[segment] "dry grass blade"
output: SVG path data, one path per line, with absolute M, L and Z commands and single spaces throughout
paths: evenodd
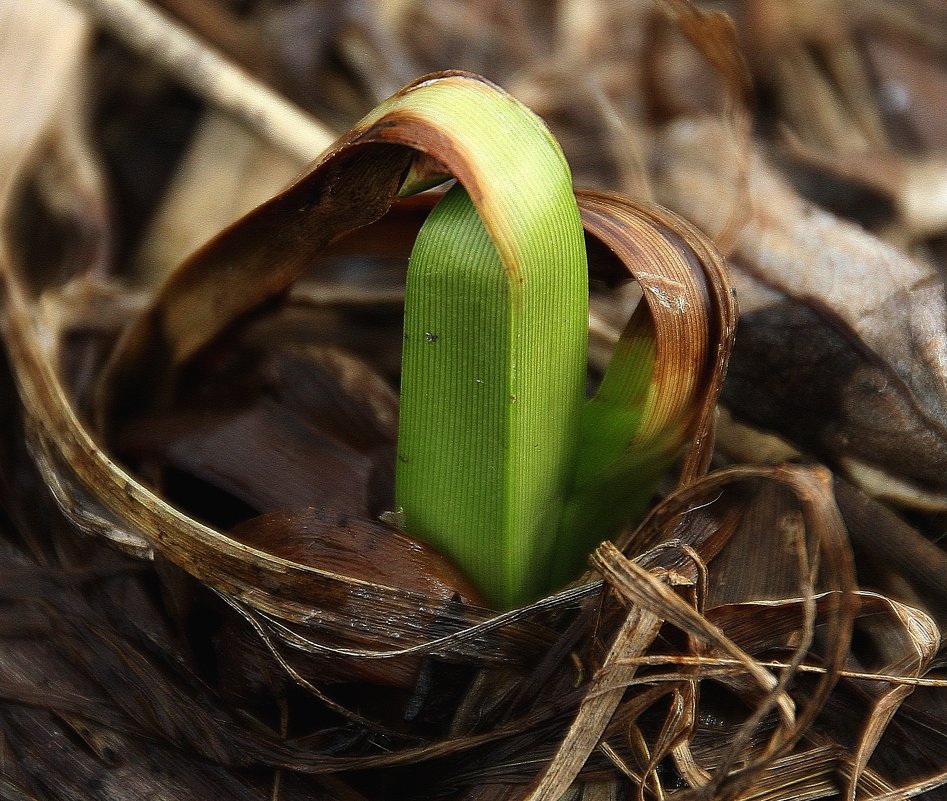
M 693 446 L 687 450 L 680 480 L 684 484 L 706 472 L 712 451 L 714 410 L 728 363 L 737 321 L 736 301 L 722 258 L 687 221 L 658 206 L 635 203 L 625 198 L 587 191 L 577 192 L 586 232 L 600 239 L 622 262 L 640 285 L 654 326 L 657 354 L 653 382 L 661 388 L 652 401 L 666 406 L 649 418 L 649 427 L 660 430 L 676 419 L 685 421 Z M 663 253 L 661 247 L 668 248 L 680 262 Z M 662 270 L 646 265 L 662 263 Z
M 644 747 L 645 769 L 639 773 L 631 762 L 623 771 L 647 777 L 661 755 L 673 747 L 681 775 L 688 776 L 695 793 L 720 793 L 777 798 L 824 797 L 829 777 L 826 760 L 836 760 L 839 754 L 829 749 L 810 755 L 788 753 L 817 717 L 832 688 L 843 673 L 852 627 L 859 608 L 853 593 L 852 567 L 842 539 L 837 511 L 825 495 L 826 475 L 802 470 L 755 471 L 743 468 L 712 475 L 682 490 L 657 509 L 643 527 L 662 531 L 655 538 L 678 537 L 631 562 L 606 542 L 595 554 L 593 564 L 629 610 L 622 612 L 600 670 L 590 684 L 556 756 L 540 776 L 529 797 L 558 798 L 598 744 L 614 760 L 623 760 L 608 743 L 608 735 L 653 703 L 651 691 L 665 685 L 657 697 L 670 693 L 671 711 L 653 745 Z M 757 655 L 758 648 L 765 654 L 771 638 L 783 643 L 778 626 L 752 612 L 735 617 L 751 630 L 750 653 L 710 621 L 734 618 L 720 609 L 719 618 L 701 615 L 702 553 L 711 561 L 720 550 L 719 525 L 707 529 L 700 522 L 701 497 L 716 505 L 728 487 L 763 476 L 791 488 L 798 496 L 808 544 L 815 558 L 808 569 L 835 588 L 833 593 L 816 595 L 809 579 L 809 598 L 785 603 L 777 617 L 795 643 L 793 659 L 775 665 Z M 775 706 L 779 721 L 766 748 L 757 742 L 747 755 L 750 739 L 732 738 L 733 750 L 723 744 L 710 762 L 717 770 L 707 770 L 690 755 L 688 741 L 697 716 L 687 710 L 698 702 L 684 689 L 697 687 L 704 678 L 730 683 L 745 697 L 753 699 L 757 707 L 740 729 L 741 735 L 752 732 Z M 815 673 L 820 676 L 800 705 L 786 692 L 805 664 L 816 625 L 827 632 L 824 642 L 829 644 Z M 695 657 L 657 656 L 645 641 L 653 642 L 658 621 L 687 633 Z M 654 673 L 646 668 L 666 664 L 671 671 Z M 785 774 L 775 768 L 774 758 L 787 765 Z M 639 788 L 660 787 L 649 777 Z M 788 778 L 790 764 L 798 771 L 795 779 Z M 865 609 L 869 614 L 875 599 L 867 598 Z M 621 655 L 621 648 L 639 652 Z M 717 514 L 727 518 L 723 506 Z M 765 638 L 752 646 L 752 638 Z
M 736 305 L 720 254 L 701 233 L 667 210 L 608 193 L 578 191 L 577 198 L 587 236 L 603 244 L 636 281 L 644 297 L 620 336 L 598 389 L 583 409 L 576 474 L 559 529 L 557 550 L 564 555 L 563 563 L 578 562 L 598 543 L 639 518 L 653 496 L 656 485 L 683 451 L 679 483 L 684 484 L 706 472 L 713 447 L 714 412 L 736 327 Z
M 610 543 L 604 543 L 594 557 L 596 568 L 604 573 L 606 580 L 617 583 L 622 593 L 633 603 L 651 611 L 665 621 L 686 632 L 705 646 L 727 653 L 744 667 L 752 682 L 757 683 L 764 694 L 772 695 L 771 699 L 777 706 L 786 726 L 791 729 L 795 724 L 795 705 L 775 677 L 757 663 L 669 587 L 646 569 L 630 561 L 622 565 L 627 575 L 618 574 L 612 565 L 602 560 L 599 554 L 610 555 L 614 559 L 618 552 Z
M 919 796 L 942 787 L 947 783 L 947 771 L 945 771 L 916 782 L 910 785 L 891 790 L 887 792 L 877 793 L 867 797 L 868 801 L 899 801 Z
M 526 798 L 530 801 L 553 801 L 560 798 L 570 786 L 601 738 L 623 696 L 625 687 L 635 674 L 636 666 L 616 668 L 615 663 L 645 651 L 654 640 L 663 621 L 652 612 L 631 608 L 613 641 L 601 669 L 587 691 L 586 697 L 560 744 L 556 755 Z M 607 688 L 599 688 L 604 683 L 615 685 Z
M 713 642 L 715 648 L 740 655 L 734 657 L 747 672 L 737 685 L 745 688 L 741 692 L 752 692 L 752 684 L 762 689 L 756 714 L 749 719 L 743 731 L 746 735 L 761 719 L 770 704 L 782 704 L 786 728 L 769 742 L 772 755 L 786 754 L 818 714 L 842 670 L 855 613 L 850 594 L 853 586 L 851 559 L 841 538 L 841 524 L 837 512 L 824 496 L 825 477 L 803 471 L 774 471 L 767 475 L 797 492 L 806 531 L 814 538 L 807 547 L 821 555 L 811 564 L 818 565 L 820 581 L 841 582 L 835 585 L 839 590 L 818 617 L 832 632 L 825 641 L 833 644 L 825 655 L 827 670 L 804 705 L 798 708 L 784 694 L 791 674 L 800 668 L 806 651 L 804 634 L 787 671 L 778 682 L 765 666 L 749 656 L 689 604 L 669 590 L 656 587 L 653 577 L 646 579 L 647 572 L 636 566 L 639 579 L 628 589 L 638 601 L 663 618 L 685 628 L 697 638 L 695 642 Z M 673 530 L 673 522 L 690 510 L 701 510 L 701 499 L 710 496 L 712 504 L 720 502 L 719 491 L 731 482 L 749 479 L 753 472 L 744 468 L 712 475 L 674 495 L 664 506 L 658 506 L 634 539 L 639 543 L 653 542 L 658 530 Z M 734 792 L 751 787 L 768 760 L 752 761 L 738 772 L 718 771 L 710 782 L 700 782 L 705 792 L 717 786 L 718 792 Z M 804 631 L 807 626 L 811 635 L 816 615 L 816 599 L 812 597 L 800 607 L 800 614 L 787 619 L 793 631 Z M 720 548 L 719 540 L 704 533 L 701 539 L 684 538 L 696 551 L 711 560 Z M 682 673 L 669 673 L 665 681 L 683 681 L 689 675 L 686 668 Z M 695 525 L 703 512 L 693 511 Z M 724 758 L 721 764 L 726 766 L 733 757 Z M 763 632 L 747 619 L 754 631 Z M 693 528 L 693 535 L 702 530 L 700 526 Z M 812 618 L 805 626 L 799 621 Z
M 933 620 L 918 611 L 893 602 L 883 597 L 875 596 L 864 599 L 863 612 L 870 614 L 871 607 L 879 607 L 894 615 L 903 631 L 907 644 L 905 656 L 886 668 L 886 672 L 898 674 L 902 672 L 909 677 L 919 677 L 925 673 L 933 660 L 940 646 L 940 633 Z M 901 705 L 915 689 L 909 684 L 893 686 L 881 693 L 874 701 L 869 720 L 854 755 L 850 783 L 847 789 L 847 798 L 852 801 L 856 798 L 861 778 L 867 768 L 869 760 Z
M 865 772 L 870 757 L 901 705 L 917 686 L 929 683 L 933 686 L 942 686 L 941 679 L 922 680 L 936 654 L 940 643 L 939 631 L 931 618 L 919 611 L 874 593 L 858 592 L 857 597 L 857 620 L 870 621 L 876 625 L 880 616 L 890 617 L 893 631 L 886 636 L 887 650 L 893 652 L 889 662 L 872 671 L 838 670 L 839 677 L 867 682 L 884 682 L 887 686 L 872 697 L 867 722 L 852 755 L 848 779 L 847 797 L 854 798 Z M 708 612 L 708 617 L 753 654 L 763 653 L 797 628 L 803 605 L 802 600 L 786 600 L 718 606 Z M 818 607 L 818 618 L 823 619 L 833 611 L 826 606 L 829 596 L 821 594 L 813 598 Z M 802 672 L 825 673 L 827 668 L 821 665 L 802 664 L 797 667 Z

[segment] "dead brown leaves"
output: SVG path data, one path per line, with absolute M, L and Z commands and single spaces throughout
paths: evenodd
M 947 373 L 940 192 L 943 126 L 930 123 L 947 74 L 942 11 L 926 2 L 828 4 L 728 3 L 755 82 L 757 130 L 749 145 L 741 54 L 732 52 L 730 24 L 666 3 L 690 22 L 685 32 L 647 3 L 373 3 L 254 8 L 241 21 L 225 3 L 202 2 L 187 23 L 221 32 L 216 41 L 272 84 L 343 129 L 388 91 L 436 67 L 469 67 L 511 86 L 554 124 L 583 184 L 651 193 L 708 232 L 728 239 L 743 315 L 723 400 L 729 413 L 716 462 L 739 461 L 702 478 L 694 468 L 636 530 L 594 552 L 594 580 L 498 618 L 473 604 L 462 579 L 436 555 L 374 520 L 389 499 L 403 254 L 425 209 L 404 205 L 365 235 L 340 238 L 283 304 L 260 303 L 291 283 L 262 269 L 254 286 L 205 283 L 214 294 L 157 321 L 149 290 L 131 291 L 111 275 L 158 284 L 182 250 L 156 233 L 118 231 L 108 216 L 101 166 L 88 145 L 109 148 L 80 79 L 103 52 L 89 49 L 89 23 L 63 4 L 3 4 L 0 191 L 4 366 L 0 541 L 0 720 L 4 753 L 0 795 L 31 799 L 167 797 L 516 799 L 938 797 L 947 764 L 947 705 L 939 676 L 941 627 L 947 618 L 942 551 Z M 279 163 L 265 196 L 280 189 L 297 165 L 227 125 L 210 109 L 192 153 L 240 151 L 239 159 L 188 160 L 152 229 L 191 243 L 209 237 L 254 201 L 233 191 L 247 165 Z M 275 246 L 295 273 L 306 273 L 318 244 L 302 228 L 274 243 L 265 213 L 230 244 L 264 264 Z M 115 362 L 108 408 L 94 392 L 120 331 L 136 318 L 171 334 L 174 346 Z M 600 345 L 616 335 L 636 296 L 604 285 L 595 287 L 593 334 Z M 169 385 L 147 365 L 180 364 L 212 340 L 217 343 L 191 372 L 178 374 L 175 405 L 143 388 Z M 802 464 L 756 467 L 772 434 Z M 289 42 L 304 30 L 322 30 L 306 59 Z M 139 242 L 139 257 L 110 260 L 111 242 Z M 112 433 L 104 451 L 92 422 L 97 416 Z M 259 312 L 240 329 L 225 326 L 252 306 Z M 814 206 L 850 213 L 871 232 Z M 161 78 L 129 75 L 136 92 Z M 383 563 L 377 572 L 358 557 L 366 550 Z M 261 47 L 263 30 L 278 38 L 274 50 Z

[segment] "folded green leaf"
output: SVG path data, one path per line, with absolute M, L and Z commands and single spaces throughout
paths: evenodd
M 460 184 L 447 193 L 422 227 L 408 267 L 396 497 L 408 530 L 448 552 L 493 602 L 505 609 L 541 594 L 554 558 L 554 530 L 573 462 L 579 414 L 584 396 L 587 337 L 588 291 L 582 231 L 568 167 L 547 131 L 532 114 L 497 93 L 474 118 L 458 114 L 452 128 L 455 138 L 477 142 L 480 186 L 474 200 Z

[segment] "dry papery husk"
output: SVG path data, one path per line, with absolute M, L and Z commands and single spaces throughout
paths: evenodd
M 84 232 L 83 247 L 68 253 L 76 278 L 64 286 L 39 276 L 26 237 L 6 237 L 0 255 L 4 308 L 4 431 L 0 683 L 5 754 L 0 793 L 10 798 L 190 798 L 209 792 L 228 798 L 563 798 L 700 797 L 738 798 L 905 797 L 899 788 L 940 781 L 945 747 L 911 699 L 939 649 L 939 630 L 927 614 L 879 594 L 860 591 L 830 474 L 819 466 L 733 467 L 705 475 L 712 450 L 713 410 L 734 328 L 734 305 L 716 258 L 690 226 L 659 209 L 600 195 L 626 217 L 667 234 L 691 265 L 703 383 L 679 480 L 638 529 L 594 551 L 589 574 L 562 592 L 501 616 L 486 610 L 444 558 L 370 517 L 386 501 L 395 398 L 383 375 L 394 370 L 403 248 L 425 213 L 426 200 L 387 208 L 412 153 L 392 141 L 394 126 L 353 132 L 312 172 L 196 256 L 156 297 L 142 298 L 95 277 L 103 219 L 58 217 L 59 226 Z M 634 274 L 643 286 L 665 368 L 680 355 L 661 344 L 672 331 L 656 278 L 624 266 L 622 250 L 600 225 L 591 259 L 603 283 Z M 300 197 L 320 197 L 314 188 L 351 182 L 359 191 L 331 214 L 339 234 L 359 222 L 375 224 L 323 252 L 297 213 Z M 25 138 L 0 187 L 7 219 L 20 215 L 40 144 L 66 136 L 53 114 Z M 287 300 L 287 288 L 316 262 L 324 279 L 350 268 L 356 242 L 362 275 L 382 275 L 376 289 L 328 280 L 303 282 Z M 273 283 L 245 281 L 264 260 L 290 267 Z M 238 252 L 226 295 L 200 292 L 216 285 L 220 262 Z M 179 321 L 178 334 L 155 322 L 167 314 Z M 228 516 L 226 532 L 207 524 Z M 372 364 L 357 355 L 379 352 Z

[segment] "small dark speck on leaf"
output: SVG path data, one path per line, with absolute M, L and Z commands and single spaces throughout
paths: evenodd
M 427 342 L 431 342 L 432 343 L 437 341 L 439 335 L 429 332 L 425 332 L 424 336 Z

